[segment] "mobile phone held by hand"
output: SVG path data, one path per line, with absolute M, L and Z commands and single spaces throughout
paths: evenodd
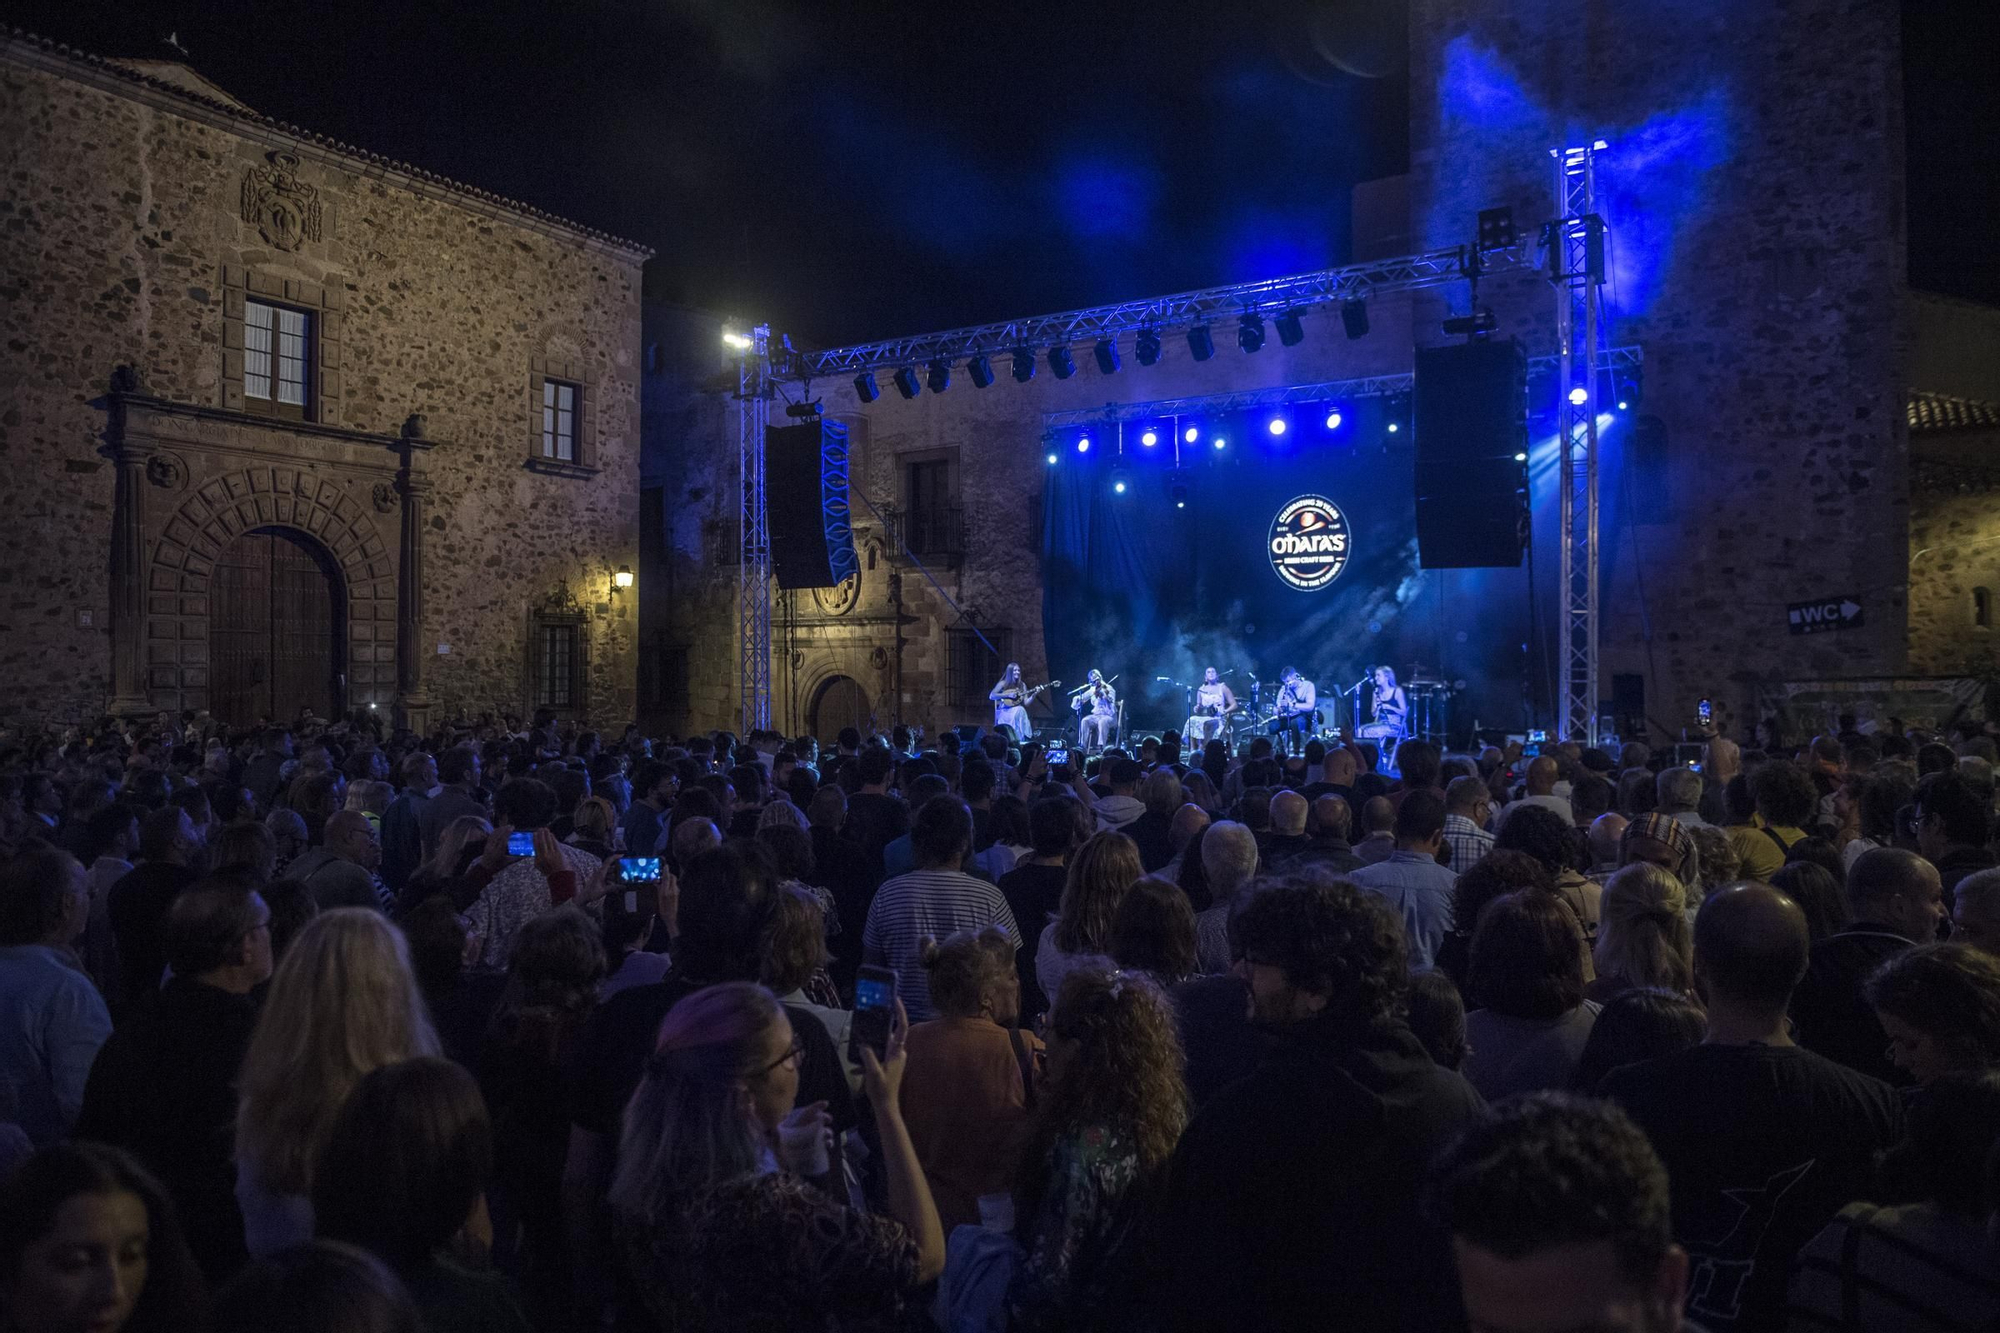
M 618 860 L 617 875 L 621 883 L 632 884 L 656 882 L 661 878 L 661 858 L 657 856 L 620 856 Z
M 526 831 L 515 831 L 509 834 L 508 845 L 508 855 L 518 857 L 532 857 L 535 853 L 533 833 Z
M 850 1028 L 849 1059 L 859 1064 L 861 1049 L 864 1045 L 873 1049 L 879 1059 L 884 1058 L 892 1027 L 897 991 L 897 977 L 891 969 L 864 964 L 858 971 L 852 1022 Z
M 1063 768 L 1068 766 L 1070 759 L 1068 748 L 1063 745 L 1051 745 L 1046 752 L 1045 760 L 1050 769 Z

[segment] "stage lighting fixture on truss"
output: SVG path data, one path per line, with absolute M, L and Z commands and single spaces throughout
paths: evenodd
M 1348 340 L 1356 340 L 1369 333 L 1370 325 L 1366 299 L 1349 299 L 1341 302 L 1340 315 L 1344 331 Z
M 1078 436 L 1075 447 L 1078 453 L 1088 453 L 1092 446 L 1092 438 L 1087 431 Z
M 1303 340 L 1302 312 L 1296 308 L 1285 311 L 1275 317 L 1273 322 L 1282 346 L 1289 348 L 1297 346 Z
M 1628 412 L 1636 410 L 1642 399 L 1642 384 L 1636 372 L 1619 378 L 1616 385 L 1616 407 L 1621 412 Z
M 853 382 L 857 398 L 861 403 L 874 403 L 880 396 L 879 386 L 873 371 L 865 371 L 855 377 Z
M 1057 464 L 1059 460 L 1059 455 L 1056 451 L 1052 450 L 1047 453 L 1046 458 L 1047 464 L 1052 466 Z
M 921 387 L 915 368 L 906 366 L 897 370 L 894 376 L 894 382 L 901 396 L 906 400 L 912 400 L 918 396 Z
M 976 387 L 982 389 L 988 388 L 994 383 L 995 378 L 989 358 L 982 353 L 967 359 L 966 368 L 969 377 Z
M 1243 314 L 1239 319 L 1238 340 L 1240 348 L 1246 353 L 1254 353 L 1260 350 L 1264 344 L 1266 336 L 1262 317 L 1252 310 Z
M 1074 375 L 1076 366 L 1068 347 L 1059 345 L 1048 349 L 1047 358 L 1050 369 L 1060 380 L 1066 380 Z
M 1226 449 L 1228 445 L 1227 436 L 1219 432 L 1211 438 L 1211 444 L 1214 449 L 1218 451 Z
M 1463 336 L 1469 341 L 1483 339 L 1491 335 L 1497 327 L 1497 318 L 1491 308 L 1479 308 L 1467 315 L 1449 317 L 1442 321 L 1442 331 L 1448 336 Z
M 1116 373 L 1120 367 L 1120 356 L 1114 339 L 1104 338 L 1097 341 L 1094 346 L 1093 353 L 1101 374 L 1108 375 Z
M 1189 474 L 1184 470 L 1177 468 L 1167 474 L 1167 494 L 1177 510 L 1185 510 L 1190 493 Z
M 1509 248 L 1518 242 L 1518 234 L 1511 206 L 1480 210 L 1477 216 L 1477 237 L 1478 249 L 1483 252 Z
M 1113 467 L 1111 471 L 1111 484 L 1114 495 L 1125 495 L 1130 488 L 1130 480 L 1129 471 L 1121 464 Z
M 1182 432 L 1182 438 L 1185 443 L 1192 444 L 1198 442 L 1201 436 L 1199 425 L 1189 424 Z
M 949 388 L 952 369 L 951 362 L 942 358 L 931 360 L 928 366 L 927 382 L 930 390 L 934 393 L 943 393 Z
M 796 403 L 787 403 L 784 410 L 785 416 L 789 419 L 801 421 L 810 421 L 818 419 L 821 415 L 823 407 L 823 400 L 815 399 Z
M 1193 359 L 1198 362 L 1204 362 L 1213 357 L 1215 349 L 1211 328 L 1204 324 L 1191 327 L 1187 334 L 1187 340 Z
M 1134 341 L 1135 355 L 1142 366 L 1151 367 L 1157 363 L 1162 353 L 1162 343 L 1158 332 L 1151 328 L 1142 328 L 1136 333 Z
M 1340 429 L 1344 420 L 1343 412 L 1337 407 L 1330 407 L 1324 419 L 1325 428 L 1329 431 L 1336 431 Z
M 1567 396 L 1570 403 L 1576 406 L 1582 406 L 1589 401 L 1590 391 L 1586 386 L 1578 384 L 1572 387 L 1569 391 Z
M 1281 414 L 1272 416 L 1267 423 L 1267 432 L 1275 438 L 1281 438 L 1286 434 L 1289 428 L 1289 420 Z
M 1142 446 L 1150 448 L 1158 444 L 1159 438 L 1157 430 L 1152 427 L 1147 427 L 1142 433 L 1140 439 Z
M 1036 372 L 1036 358 L 1034 352 L 1027 348 L 1017 348 L 1012 354 L 1012 377 L 1018 383 L 1027 383 L 1033 379 Z

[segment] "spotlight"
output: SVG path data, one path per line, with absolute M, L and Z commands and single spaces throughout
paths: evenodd
M 1224 450 L 1227 446 L 1227 438 L 1221 435 L 1216 435 L 1212 442 L 1214 450 Z
M 1148 328 L 1139 330 L 1135 337 L 1135 355 L 1142 366 L 1150 367 L 1157 363 L 1162 353 L 1162 343 L 1157 331 Z
M 1351 299 L 1341 302 L 1340 313 L 1346 337 L 1351 340 L 1359 339 L 1369 332 L 1369 317 L 1366 299 Z
M 920 393 L 920 384 L 915 369 L 911 367 L 904 367 L 897 370 L 894 376 L 894 381 L 899 392 L 905 400 L 913 400 Z
M 1183 431 L 1183 440 L 1187 443 L 1191 444 L 1197 442 L 1200 437 L 1200 431 L 1197 426 L 1191 425 Z
M 865 371 L 855 377 L 853 382 L 858 400 L 862 403 L 873 403 L 880 397 L 879 386 L 873 371 Z
M 1211 330 L 1206 324 L 1190 328 L 1187 334 L 1187 341 L 1194 360 L 1198 362 L 1204 362 L 1212 357 L 1215 349 Z
M 1114 479 L 1113 486 L 1114 493 L 1122 495 L 1127 491 L 1127 482 L 1122 478 Z
M 1049 465 L 1053 465 L 1057 464 L 1059 455 L 1055 452 L 1051 451 L 1046 456 L 1046 461 Z
M 1036 372 L 1036 360 L 1034 352 L 1027 348 L 1018 348 L 1012 354 L 1012 377 L 1018 383 L 1026 383 L 1032 380 Z
M 1177 509 L 1185 509 L 1190 494 L 1185 472 L 1176 471 L 1169 476 L 1168 494 Z
M 1399 432 L 1399 423 L 1393 420 L 1388 423 L 1386 428 L 1389 433 L 1393 434 Z
M 1642 386 L 1638 375 L 1621 376 L 1616 383 L 1616 393 L 1619 411 L 1629 411 L 1635 409 L 1642 401 Z
M 1289 348 L 1296 346 L 1303 340 L 1303 331 L 1301 322 L 1302 312 L 1296 309 L 1290 309 L 1275 317 L 1273 321 L 1282 346 Z
M 749 350 L 754 344 L 753 339 L 749 336 L 733 330 L 725 330 L 722 335 L 722 339 L 728 347 L 740 351 Z
M 1254 312 L 1246 312 L 1239 320 L 1238 340 L 1240 348 L 1246 353 L 1255 353 L 1263 347 L 1266 337 L 1262 317 Z
M 1487 337 L 1497 328 L 1497 319 L 1491 309 L 1479 309 L 1466 316 L 1453 316 L 1442 321 L 1442 331 L 1448 336 L 1463 336 L 1469 339 Z
M 1112 487 L 1114 494 L 1121 495 L 1126 494 L 1129 488 L 1129 472 L 1124 466 L 1120 465 L 1114 467 L 1111 472 Z
M 1478 249 L 1482 252 L 1507 248 L 1515 244 L 1517 239 L 1517 230 L 1511 206 L 1479 210 L 1477 217 Z
M 1514 456 L 1514 461 L 1524 463 L 1528 461 L 1528 455 L 1525 451 L 1517 452 Z
M 1154 429 L 1148 428 L 1141 434 L 1141 442 L 1144 447 L 1154 447 L 1158 442 L 1158 434 Z
M 1339 410 L 1335 409 L 1329 411 L 1325 419 L 1325 428 L 1330 431 L 1338 430 L 1342 424 L 1343 420 L 1342 414 Z
M 1570 404 L 1577 406 L 1583 406 L 1589 400 L 1589 390 L 1584 386 L 1578 385 L 1571 388 L 1567 396 Z
M 1267 423 L 1267 430 L 1273 437 L 1282 437 L 1288 431 L 1288 423 L 1283 416 L 1275 416 Z
M 1050 348 L 1047 354 L 1048 366 L 1058 379 L 1065 380 L 1074 375 L 1076 367 L 1072 355 L 1065 345 Z
M 939 357 L 929 362 L 927 380 L 928 386 L 933 393 L 943 393 L 949 388 L 952 367 L 949 361 Z
M 1076 444 L 1076 450 L 1080 453 L 1086 453 L 1090 450 L 1092 442 L 1090 435 L 1087 433 L 1082 433 L 1078 438 Z
M 966 364 L 966 370 L 975 387 L 984 389 L 993 385 L 995 377 L 988 357 L 982 353 L 969 359 Z
M 1101 339 L 1096 342 L 1093 350 L 1095 359 L 1102 375 L 1110 375 L 1116 373 L 1120 367 L 1120 359 L 1115 340 L 1111 339 Z

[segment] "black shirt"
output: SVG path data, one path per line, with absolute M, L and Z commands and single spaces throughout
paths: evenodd
M 661 1022 L 676 1003 L 708 984 L 692 982 L 674 973 L 662 982 L 623 990 L 597 1009 L 578 1043 L 570 1078 L 570 1118 L 577 1128 L 618 1140 L 623 1113 L 643 1075 L 645 1063 L 656 1047 Z M 825 1101 L 837 1134 L 855 1125 L 856 1114 L 840 1055 L 822 1022 L 809 1011 L 788 1005 L 785 1010 L 804 1049 L 796 1105 Z
M 996 884 L 1013 914 L 1024 943 L 1017 953 L 1017 969 L 1021 981 L 1023 1014 L 1031 1014 L 1045 1007 L 1035 972 L 1035 956 L 1042 931 L 1059 908 L 1067 873 L 1066 866 L 1037 865 L 1025 861 L 1000 877 Z
M 106 903 L 118 951 L 126 1004 L 136 1006 L 150 1004 L 159 991 L 165 969 L 164 918 L 174 899 L 198 878 L 192 868 L 163 862 L 145 862 L 112 884 Z
M 1675 1238 L 1691 1255 L 1688 1315 L 1718 1333 L 1783 1327 L 1788 1272 L 1799 1250 L 1846 1204 L 1869 1193 L 1873 1155 L 1897 1141 L 1903 1126 L 1902 1104 L 1891 1087 L 1800 1047 L 1706 1044 L 1615 1070 L 1600 1083 L 1598 1093 L 1619 1102 L 1647 1133 L 1670 1175 Z
M 1887 1057 L 1888 1037 L 1863 995 L 1863 982 L 1882 962 L 1912 947 L 1912 941 L 1884 926 L 1860 921 L 1812 946 L 1808 971 L 1795 992 L 1790 1009 L 1799 1044 L 1831 1060 L 1899 1087 L 1909 1084 L 1911 1078 Z
M 862 792 L 848 798 L 847 818 L 841 833 L 858 845 L 868 857 L 877 874 L 881 873 L 884 847 L 910 831 L 910 813 L 901 800 L 882 794 Z

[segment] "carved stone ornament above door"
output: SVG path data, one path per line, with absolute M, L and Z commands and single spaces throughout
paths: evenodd
M 274 151 L 267 154 L 269 165 L 252 167 L 246 173 L 242 188 L 242 220 L 256 225 L 264 240 L 282 251 L 295 252 L 304 244 L 321 240 L 321 206 L 317 187 L 299 181 L 296 172 L 300 161 L 295 155 Z

